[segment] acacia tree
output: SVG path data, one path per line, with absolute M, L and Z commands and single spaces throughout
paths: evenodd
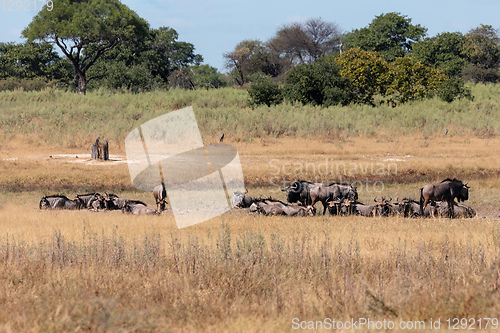
M 291 23 L 278 30 L 275 37 L 271 39 L 268 43 L 273 50 L 278 53 L 287 56 L 290 60 L 296 64 L 308 63 L 312 63 L 320 57 L 327 54 L 340 50 L 340 46 L 342 35 L 340 28 L 334 23 L 330 22 L 326 22 L 319 18 L 312 18 L 303 23 Z
M 78 90 L 79 94 L 85 94 L 88 81 L 92 79 L 86 76 L 88 69 L 104 54 L 126 40 L 138 38 L 147 34 L 148 24 L 134 12 L 117 0 L 54 0 L 52 11 L 47 10 L 46 6 L 37 14 L 27 28 L 23 30 L 22 35 L 30 41 L 37 40 L 53 43 L 58 46 L 72 64 L 78 81 Z

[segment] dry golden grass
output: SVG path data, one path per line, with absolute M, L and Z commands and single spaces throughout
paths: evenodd
M 284 194 L 269 182 L 275 176 L 287 180 L 314 178 L 318 175 L 328 179 L 384 181 L 383 195 L 416 197 L 421 184 L 447 177 L 468 178 L 472 189 L 468 203 L 480 213 L 475 219 L 422 219 L 339 217 L 320 216 L 304 218 L 250 216 L 244 211 L 234 211 L 205 223 L 177 231 L 173 216 L 131 216 L 117 213 L 97 213 L 85 211 L 38 211 L 38 201 L 43 194 L 61 193 L 70 197 L 76 192 L 99 190 L 154 203 L 152 195 L 131 188 L 126 164 L 96 163 L 75 163 L 76 157 L 55 158 L 57 154 L 79 155 L 86 152 L 79 148 L 61 149 L 34 147 L 18 139 L 1 145 L 0 154 L 0 317 L 0 332 L 132 331 L 187 332 L 291 332 L 293 319 L 310 320 L 364 318 L 399 321 L 422 320 L 429 324 L 430 319 L 441 318 L 442 328 L 447 318 L 472 318 L 497 317 L 499 312 L 500 256 L 500 187 L 499 172 L 500 140 L 459 137 L 450 137 L 350 138 L 333 142 L 294 138 L 259 140 L 249 143 L 226 141 L 238 148 L 251 195 L 269 195 L 284 200 Z M 317 170 L 327 158 L 331 165 L 356 165 L 359 171 L 351 174 L 322 173 Z M 397 173 L 377 174 L 363 173 L 362 168 L 375 163 L 397 164 Z M 359 199 L 371 202 L 375 193 L 362 188 Z M 287 170 L 312 165 L 307 173 L 289 174 Z M 117 150 L 110 153 L 122 156 L 125 152 Z
M 430 319 L 495 317 L 499 312 L 500 221 L 487 219 L 458 220 L 440 219 L 432 220 L 389 218 L 335 217 L 296 218 L 251 216 L 233 213 L 186 229 L 177 230 L 171 216 L 140 217 L 109 213 L 37 211 L 28 206 L 8 205 L 2 209 L 3 222 L 0 240 L 1 290 L 0 331 L 133 331 L 286 332 L 291 330 L 293 317 L 308 320 L 364 318 L 398 321 L 421 320 L 429 323 Z

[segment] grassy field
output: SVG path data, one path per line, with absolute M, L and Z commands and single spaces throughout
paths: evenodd
M 396 109 L 355 107 L 322 109 L 287 105 L 253 110 L 247 107 L 244 92 L 236 90 L 158 93 L 134 95 L 94 92 L 85 97 L 58 92 L 24 93 L 0 93 L 0 118 L 3 134 L 0 149 L 0 332 L 153 332 L 290 332 L 296 323 L 306 322 L 304 328 L 326 318 L 344 321 L 364 319 L 393 322 L 397 332 L 400 324 L 413 325 L 413 331 L 432 331 L 431 322 L 441 321 L 441 331 L 448 331 L 446 319 L 465 318 L 477 329 L 481 318 L 497 318 L 500 311 L 500 139 L 498 135 L 498 86 L 475 86 L 476 100 L 442 104 L 434 99 Z M 123 139 L 131 128 L 158 115 L 193 103 L 204 141 L 214 142 L 223 131 L 227 142 L 238 149 L 249 194 L 285 199 L 280 187 L 298 178 L 319 181 L 339 180 L 357 183 L 360 200 L 370 204 L 376 196 L 409 197 L 417 199 L 420 186 L 451 176 L 470 181 L 470 199 L 466 203 L 479 213 L 474 219 L 427 219 L 340 217 L 320 216 L 301 218 L 252 216 L 238 209 L 204 223 L 178 230 L 172 215 L 141 216 L 83 211 L 38 211 L 38 203 L 42 195 L 60 193 L 72 198 L 75 192 L 105 191 L 154 204 L 153 195 L 132 188 L 125 159 Z M 110 139 L 111 162 L 89 161 L 89 144 L 99 135 Z M 290 122 L 277 120 L 277 114 L 291 117 Z M 496 331 L 492 321 L 486 329 L 480 331 Z

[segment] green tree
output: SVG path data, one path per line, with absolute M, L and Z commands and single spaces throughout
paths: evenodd
M 50 43 L 27 42 L 23 44 L 7 43 L 0 43 L 0 78 L 14 77 L 22 79 L 31 79 L 37 77 L 41 77 L 47 80 L 60 79 L 64 78 L 68 74 L 61 65 L 61 59 L 55 51 Z
M 174 29 L 167 27 L 161 27 L 157 29 L 151 29 L 144 38 L 126 41 L 104 54 L 88 72 L 88 76 L 96 79 L 89 85 L 92 87 L 105 86 L 111 88 L 126 88 L 133 91 L 148 90 L 158 87 L 165 87 L 170 84 L 171 79 L 178 78 L 183 69 L 191 65 L 198 65 L 203 59 L 200 55 L 195 53 L 193 44 L 185 42 L 178 41 L 178 34 Z
M 253 108 L 261 104 L 264 104 L 268 106 L 279 104 L 283 101 L 283 95 L 282 90 L 279 84 L 275 82 L 269 77 L 263 76 L 260 80 L 253 82 L 248 90 L 249 98 L 249 103 Z
M 226 60 L 226 68 L 230 70 L 230 75 L 237 85 L 242 86 L 249 81 L 249 76 L 256 73 L 265 73 L 268 63 L 269 55 L 265 45 L 260 40 L 244 40 L 238 44 L 233 52 L 228 52 L 223 55 Z
M 34 18 L 27 28 L 23 30 L 22 35 L 30 41 L 39 40 L 53 43 L 58 46 L 72 64 L 78 81 L 78 92 L 85 95 L 87 83 L 87 71 L 104 54 L 126 40 L 144 37 L 148 30 L 148 24 L 134 12 L 117 0 L 54 0 L 52 11 L 48 11 L 45 5 Z
M 463 74 L 466 79 L 478 82 L 498 82 L 500 79 L 499 67 L 500 69 L 500 39 L 497 30 L 489 25 L 481 25 L 480 27 L 470 30 L 466 35 L 466 41 L 464 47 L 464 54 L 466 57 L 469 64 L 464 69 Z
M 467 62 L 463 53 L 466 37 L 462 34 L 458 32 L 451 33 L 449 32 L 445 32 L 433 37 L 424 39 L 414 44 L 413 47 L 412 58 L 417 61 L 419 61 L 428 66 L 442 70 L 446 74 L 450 76 L 459 76 Z
M 388 83 L 389 64 L 379 56 L 377 52 L 364 51 L 359 48 L 354 48 L 342 53 L 340 57 L 337 58 L 337 62 L 342 66 L 340 72 L 341 75 L 349 79 L 351 83 L 351 87 L 355 102 L 374 105 L 373 97 L 377 94 L 384 94 Z
M 351 83 L 349 79 L 340 75 L 341 67 L 336 61 L 333 55 L 330 55 L 319 58 L 316 62 L 309 64 L 307 63 L 298 65 L 287 72 L 285 80 L 284 91 L 284 98 L 290 101 L 297 101 L 306 104 L 329 106 L 339 104 L 346 105 L 353 101 L 353 97 L 351 94 Z
M 362 50 L 379 52 L 380 56 L 385 60 L 391 62 L 398 58 L 411 53 L 413 44 L 421 40 L 427 34 L 427 29 L 419 25 L 415 25 L 411 24 L 411 19 L 399 13 L 391 12 L 392 13 L 383 14 L 376 16 L 369 26 L 361 29 L 356 29 L 344 36 L 344 41 L 346 49 L 357 48 L 361 48 Z
M 419 62 L 408 56 L 407 57 L 399 58 L 392 64 L 389 73 L 388 86 L 386 91 L 386 95 L 390 96 L 390 101 L 394 103 L 404 103 L 409 101 L 421 99 L 432 96 L 438 92 L 438 88 L 448 79 L 440 70 L 426 66 Z

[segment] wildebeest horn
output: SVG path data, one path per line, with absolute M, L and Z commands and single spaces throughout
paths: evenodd
M 463 185 L 466 186 L 468 185 L 468 181 Z
M 245 192 L 245 194 L 248 193 L 248 189 L 246 189 Z
M 374 202 L 378 202 L 377 199 L 377 197 L 375 197 L 374 200 Z
M 389 198 L 389 201 L 392 201 L 392 197 L 389 196 L 390 200 Z

